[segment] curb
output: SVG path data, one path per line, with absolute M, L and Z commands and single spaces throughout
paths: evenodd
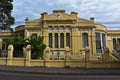
M 23 67 L 17 66 L 0 66 L 0 72 L 11 73 L 16 73 L 29 74 L 33 74 L 40 75 L 38 74 L 47 75 L 59 75 L 68 76 L 69 75 L 80 76 L 89 75 L 87 76 L 93 75 L 97 75 L 95 76 L 99 75 L 103 76 L 104 75 L 115 75 L 113 76 L 117 75 L 120 75 L 120 68 L 112 68 L 114 69 L 110 68 L 106 68 L 108 69 L 104 68 L 94 69 L 95 68 L 89 69 L 91 68 L 55 68 L 41 67 L 25 67 L 21 66 Z
M 39 75 L 55 75 L 68 76 L 68 75 L 71 76 L 94 76 L 92 75 L 96 76 L 100 75 L 98 76 L 105 76 L 110 75 L 108 76 L 112 75 L 116 76 L 120 75 L 120 73 L 95 73 L 97 72 L 91 73 L 63 73 L 53 72 L 55 73 L 49 72 L 36 72 L 22 71 L 16 71 L 12 70 L 14 71 L 10 70 L 0 70 L 0 72 L 11 73 L 15 73 L 26 74 Z

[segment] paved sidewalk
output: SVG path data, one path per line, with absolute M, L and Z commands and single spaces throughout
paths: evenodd
M 120 75 L 120 68 L 116 68 L 112 69 L 114 68 L 110 69 L 110 68 L 105 69 L 103 68 L 95 69 L 91 68 L 93 69 L 90 69 L 86 68 L 88 69 L 84 68 L 54 68 L 40 67 L 22 67 L 18 66 L 20 67 L 14 66 L 0 66 L 0 71 L 4 72 L 2 71 L 11 72 L 16 72 L 29 73 L 34 74 L 32 73 L 37 74 L 58 74 L 67 75 L 71 74 L 74 75 L 72 74 L 77 75 Z

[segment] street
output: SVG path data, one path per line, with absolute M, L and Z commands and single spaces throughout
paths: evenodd
M 23 73 L 25 74 L 20 73 L 16 72 L 18 73 L 13 72 L 15 73 L 1 72 L 0 73 L 0 80 L 120 80 L 120 76 L 119 75 L 117 76 L 108 76 L 110 75 L 104 76 L 97 76 L 99 75 L 95 76 L 86 76 L 88 75 L 80 76 L 76 75 L 78 76 L 74 76 L 70 75 L 71 76 L 67 75 L 65 76 L 61 75 L 63 76 L 59 75 L 44 75 L 46 74 L 42 75 L 38 74 L 39 75 L 35 74 L 31 74 Z

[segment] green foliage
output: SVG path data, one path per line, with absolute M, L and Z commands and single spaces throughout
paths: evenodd
M 3 44 L 7 44 L 8 45 L 13 44 L 13 39 L 11 38 L 4 38 L 3 40 Z
M 37 37 L 32 36 L 28 39 L 24 39 L 23 37 L 19 36 L 12 38 L 7 38 L 3 39 L 3 43 L 8 45 L 13 44 L 16 50 L 17 49 L 18 50 L 22 48 L 27 46 L 29 43 L 31 46 L 31 58 L 33 59 L 37 59 L 43 56 L 43 52 L 46 46 L 43 42 L 43 37 L 39 37 L 41 36 Z
M 0 29 L 5 30 L 11 30 L 10 25 L 13 25 L 14 24 L 14 20 L 16 20 L 12 17 L 11 13 L 13 9 L 12 1 L 14 0 L 0 0 L 0 21 L 1 25 L 0 23 Z
M 6 44 L 10 45 L 11 44 L 16 45 L 20 44 L 25 45 L 25 41 L 23 37 L 19 36 L 12 38 L 5 38 L 3 39 L 3 43 Z
M 30 37 L 32 38 L 28 39 L 28 43 L 26 43 L 31 45 L 31 58 L 33 59 L 37 59 L 43 56 L 43 52 L 46 46 L 43 42 L 43 37 L 39 37 L 41 36 L 37 37 L 32 36 Z

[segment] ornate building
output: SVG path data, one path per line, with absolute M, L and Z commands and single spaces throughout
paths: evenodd
M 66 47 L 70 47 L 68 48 L 72 51 L 70 52 L 74 54 L 80 53 L 84 55 L 85 53 L 85 48 L 87 45 L 90 49 L 91 54 L 96 57 L 97 56 L 102 55 L 100 54 L 104 53 L 104 47 L 106 47 L 106 46 L 112 51 L 117 49 L 120 43 L 120 30 L 107 30 L 106 26 L 100 24 L 96 24 L 93 17 L 90 18 L 90 20 L 83 19 L 78 17 L 78 13 L 76 12 L 71 12 L 70 14 L 66 13 L 65 14 L 65 10 L 53 10 L 53 13 L 51 14 L 46 13 L 48 12 L 44 12 L 41 14 L 41 18 L 34 20 L 29 20 L 27 17 L 25 20 L 25 25 L 17 26 L 14 33 L 6 32 L 0 32 L 0 46 L 1 50 L 2 50 L 6 49 L 4 47 L 6 46 L 2 46 L 2 39 L 6 37 L 13 37 L 17 35 L 20 35 L 25 37 L 26 38 L 30 37 L 32 35 L 39 36 L 43 36 L 44 38 L 44 42 L 49 48 L 50 46 L 50 53 L 53 54 L 63 54 L 65 51 Z

